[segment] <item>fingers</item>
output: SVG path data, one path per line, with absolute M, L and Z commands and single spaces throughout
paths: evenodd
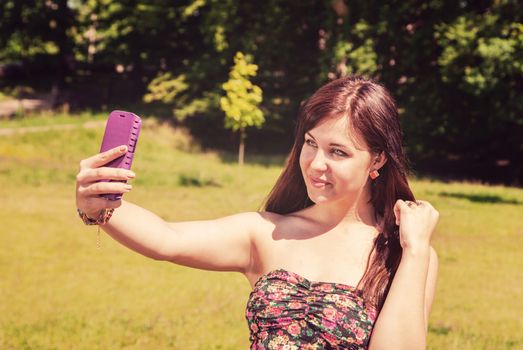
M 76 179 L 78 183 L 82 184 L 87 183 L 103 180 L 110 180 L 125 181 L 133 179 L 135 176 L 134 172 L 125 169 L 105 167 L 100 168 L 88 168 L 81 170 L 78 174 Z
M 400 206 L 400 208 L 408 208 L 413 209 L 425 206 L 426 204 L 430 205 L 428 202 L 419 200 L 414 201 L 408 200 L 398 200 L 396 203 L 396 205 Z
M 404 213 L 410 210 L 415 209 L 422 206 L 428 202 L 420 201 L 416 201 L 404 200 L 398 199 L 395 204 L 393 209 L 396 221 L 396 225 L 398 225 L 399 227 L 401 215 L 402 211 Z
M 421 200 L 412 201 L 399 199 L 396 202 L 393 209 L 396 221 L 396 225 L 399 225 L 401 217 L 406 214 L 415 212 L 418 213 L 424 213 L 433 218 L 438 219 L 439 217 L 439 213 L 429 202 Z
M 397 207 L 398 205 L 399 209 L 404 209 L 411 208 L 413 203 L 412 201 L 403 200 L 399 199 L 401 200 L 397 200 L 396 205 Z
M 404 201 L 399 199 L 398 199 L 395 204 L 393 208 L 394 213 L 396 222 L 396 226 L 397 224 L 399 227 L 400 221 L 400 219 L 401 209 L 405 207 L 406 205 Z
M 101 209 L 108 208 L 118 208 L 121 204 L 121 200 L 112 201 L 104 198 L 99 195 L 106 194 L 113 194 L 126 193 L 131 191 L 132 187 L 127 181 L 134 178 L 135 174 L 131 170 L 108 167 L 104 167 L 104 165 L 124 155 L 127 151 L 127 146 L 122 145 L 80 161 L 80 170 L 76 178 L 76 199 L 77 207 L 87 214 L 97 214 Z
M 132 189 L 132 185 L 122 182 L 111 182 L 101 181 L 103 182 L 98 182 L 85 186 L 79 186 L 78 190 L 79 194 L 83 197 L 94 197 L 102 194 L 125 193 L 129 193 Z
M 127 145 L 122 145 L 117 147 L 116 147 L 107 151 L 97 154 L 89 158 L 85 159 L 80 162 L 80 168 L 82 169 L 93 168 L 97 168 L 109 163 L 109 162 L 122 156 L 127 152 Z
M 437 222 L 439 218 L 439 212 L 433 207 L 431 203 L 424 201 L 419 201 L 421 202 L 421 206 L 427 211 L 434 222 Z
M 86 186 L 78 185 L 77 190 L 76 201 L 77 207 L 91 217 L 96 217 L 100 210 L 110 208 L 118 208 L 121 204 L 121 200 L 111 200 L 101 197 L 102 194 L 123 193 L 131 192 L 132 187 L 130 184 L 119 182 L 108 182 L 104 181 L 102 182 L 92 183 Z
M 417 200 L 415 201 L 405 201 L 405 202 L 410 209 L 415 209 L 429 211 L 435 211 L 434 207 L 428 202 L 426 201 L 421 200 Z

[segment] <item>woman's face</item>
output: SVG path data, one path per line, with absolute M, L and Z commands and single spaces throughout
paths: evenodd
M 362 194 L 368 179 L 371 169 L 371 153 L 362 138 L 354 132 L 349 132 L 347 117 L 338 117 L 334 118 L 327 118 L 305 134 L 305 141 L 300 154 L 300 166 L 309 197 L 315 204 L 334 201 L 354 201 Z

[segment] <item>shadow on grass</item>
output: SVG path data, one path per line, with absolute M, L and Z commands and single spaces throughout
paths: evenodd
M 448 326 L 440 325 L 435 326 L 429 325 L 429 332 L 438 335 L 445 335 L 449 334 L 452 330 L 452 328 Z
M 185 187 L 222 187 L 222 185 L 215 179 L 211 177 L 206 177 L 199 173 L 183 173 L 178 176 L 178 182 L 180 186 Z
M 445 192 L 440 192 L 438 196 L 444 197 L 448 197 L 462 199 L 466 199 L 472 202 L 483 203 L 487 203 L 492 204 L 492 203 L 521 205 L 523 202 L 515 199 L 507 199 L 502 197 L 498 195 L 476 194 L 459 193 Z

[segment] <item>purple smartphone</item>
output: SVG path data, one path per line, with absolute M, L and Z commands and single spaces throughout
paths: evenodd
M 140 117 L 130 112 L 116 110 L 111 112 L 108 118 L 103 139 L 100 150 L 100 153 L 121 145 L 127 145 L 128 149 L 126 154 L 106 164 L 105 166 L 126 169 L 130 169 L 131 167 L 142 123 Z M 118 200 L 122 198 L 122 193 L 116 194 L 103 194 L 101 196 L 110 200 Z

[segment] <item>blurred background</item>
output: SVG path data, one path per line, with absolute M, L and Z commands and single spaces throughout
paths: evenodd
M 355 73 L 374 78 L 386 86 L 397 100 L 405 136 L 405 146 L 413 167 L 412 184 L 417 197 L 429 200 L 440 210 L 441 218 L 433 243 L 440 256 L 440 280 L 429 331 L 429 349 L 523 349 L 523 301 L 523 255 L 519 248 L 523 242 L 523 116 L 523 12 L 520 0 L 353 1 L 349 0 L 298 1 L 180 0 L 0 0 L 0 244 L 0 347 L 4 349 L 235 349 L 248 347 L 248 334 L 242 314 L 250 289 L 241 276 L 190 270 L 149 261 L 120 247 L 102 234 L 102 249 L 96 250 L 96 229 L 84 227 L 75 214 L 74 182 L 79 160 L 98 151 L 106 116 L 113 109 L 131 110 L 144 118 L 144 126 L 133 168 L 138 174 L 128 198 L 170 220 L 205 219 L 258 208 L 278 176 L 293 139 L 294 123 L 300 104 L 322 84 L 341 76 Z
M 349 1 L 337 0 L 315 1 L 220 1 L 206 0 L 184 1 L 153 0 L 145 1 L 76 0 L 16 1 L 3 0 L 0 10 L 0 75 L 3 97 L 42 97 L 54 108 L 70 110 L 106 110 L 115 106 L 125 106 L 186 125 L 205 147 L 231 148 L 231 133 L 225 129 L 219 100 L 237 51 L 249 55 L 259 72 L 250 80 L 264 91 L 260 107 L 266 119 L 261 128 L 248 131 L 248 146 L 258 152 L 282 153 L 288 150 L 298 105 L 318 87 L 330 79 L 353 73 L 376 78 L 392 91 L 400 107 L 409 153 L 417 173 L 520 185 L 523 180 L 523 31 L 521 3 L 515 0 L 483 1 Z

